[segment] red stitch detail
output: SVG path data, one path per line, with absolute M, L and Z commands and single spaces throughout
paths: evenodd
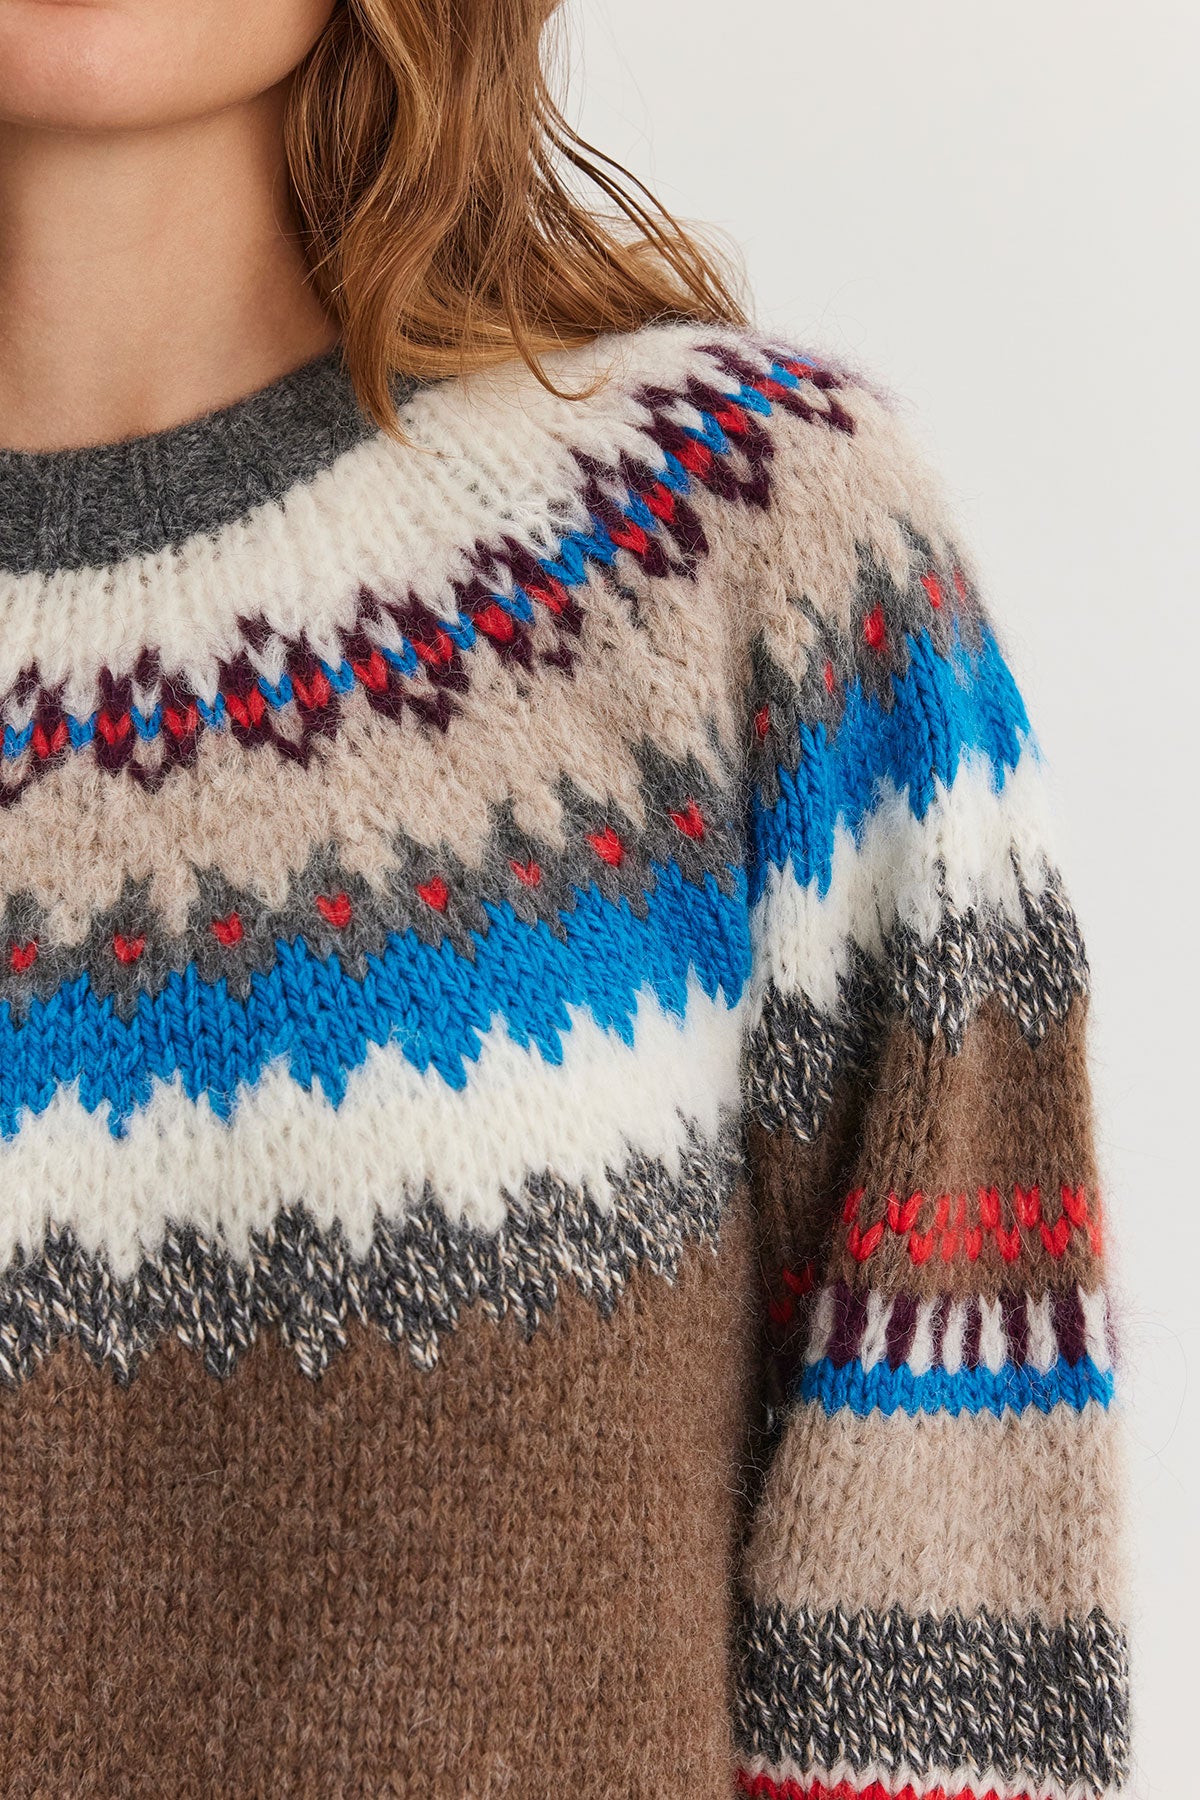
M 835 671 L 831 660 L 826 660 L 824 667 L 823 674 L 824 683 L 827 690 L 831 695 L 834 692 L 836 681 Z
M 910 1258 L 917 1265 L 925 1263 L 932 1253 L 937 1234 L 934 1229 L 922 1234 L 916 1231 L 910 1233 L 908 1246 Z
M 1063 1214 L 1052 1229 L 1045 1221 L 1040 1221 L 1040 1232 L 1047 1252 L 1057 1259 L 1064 1255 L 1071 1232 L 1071 1224 L 1069 1219 Z
M 962 1255 L 974 1263 L 982 1253 L 985 1235 L 992 1235 L 1005 1262 L 1015 1261 L 1022 1248 L 1022 1231 L 1037 1230 L 1047 1253 L 1058 1259 L 1065 1253 L 1073 1229 L 1086 1230 L 1096 1255 L 1102 1254 L 1099 1195 L 1093 1194 L 1090 1204 L 1085 1187 L 1063 1185 L 1063 1214 L 1052 1228 L 1043 1218 L 1041 1193 L 1037 1183 L 1025 1188 L 1015 1183 L 1013 1191 L 1016 1220 L 1007 1230 L 1001 1226 L 1002 1207 L 1000 1190 L 995 1186 L 978 1186 L 978 1224 L 968 1222 L 968 1199 L 965 1191 L 937 1195 L 933 1220 L 927 1232 L 915 1228 L 925 1195 L 919 1190 L 903 1201 L 895 1191 L 888 1192 L 884 1225 L 899 1237 L 907 1234 L 907 1251 L 914 1264 L 927 1262 L 936 1248 L 947 1263 Z M 859 1232 L 856 1222 L 864 1191 L 860 1188 L 847 1198 L 843 1208 L 843 1221 L 854 1226 L 860 1246 L 868 1234 Z
M 1016 1184 L 1014 1191 L 1015 1206 L 1019 1222 L 1028 1228 L 1032 1228 L 1040 1222 L 1042 1215 L 1040 1189 L 1036 1184 L 1027 1190 Z
M 552 576 L 545 587 L 527 587 L 526 591 L 531 598 L 544 606 L 555 615 L 562 614 L 568 603 L 569 597 L 561 582 Z
M 473 616 L 472 621 L 474 625 L 488 636 L 499 642 L 510 642 L 515 634 L 515 623 L 511 614 L 493 601 Z
M 37 960 L 39 946 L 36 940 L 31 940 L 23 944 L 12 944 L 10 951 L 10 965 L 14 972 L 23 973 Z
M 454 645 L 448 634 L 437 628 L 433 643 L 426 643 L 413 638 L 413 647 L 419 658 L 429 665 L 450 664 L 454 653 Z
M 1001 1227 L 997 1226 L 994 1234 L 1003 1259 L 1007 1262 L 1013 1262 L 1019 1254 L 1020 1246 L 1020 1236 L 1019 1227 L 1015 1224 L 1006 1231 Z
M 894 1191 L 888 1196 L 887 1217 L 891 1229 L 898 1234 L 910 1231 L 915 1225 L 920 1208 L 924 1200 L 924 1192 L 917 1190 L 902 1204 Z
M 757 737 L 760 741 L 766 738 L 770 728 L 771 714 L 769 705 L 764 705 L 757 712 L 754 719 L 754 730 Z
M 624 859 L 625 848 L 621 839 L 610 824 L 603 832 L 588 834 L 587 840 L 602 860 L 611 866 L 618 867 Z
M 420 898 L 435 911 L 444 912 L 448 906 L 449 892 L 447 885 L 440 876 L 436 876 L 428 882 L 417 886 L 416 890 Z
M 628 520 L 622 529 L 610 529 L 609 535 L 617 546 L 627 549 L 638 555 L 644 554 L 649 541 L 645 530 L 634 521 Z
M 783 385 L 769 378 L 765 378 L 753 385 L 755 390 L 760 393 L 763 397 L 773 401 L 786 399 L 790 397 L 790 390 Z
M 713 460 L 713 453 L 706 444 L 697 440 L 690 440 L 687 446 L 677 452 L 677 459 L 688 471 L 697 475 L 699 479 L 704 480 L 711 468 Z
M 954 587 L 959 600 L 965 600 L 967 595 L 967 583 L 962 569 L 956 566 L 953 571 L 952 576 Z
M 232 947 L 242 940 L 244 933 L 244 928 L 239 914 L 234 910 L 224 918 L 214 918 L 210 924 L 210 930 L 220 944 L 225 947 Z
M 323 670 L 318 668 L 310 682 L 306 684 L 297 676 L 292 676 L 293 690 L 302 706 L 309 710 L 316 710 L 328 704 L 332 691 L 331 686 Z
M 380 651 L 376 648 L 366 664 L 351 664 L 355 674 L 371 691 L 380 692 L 387 688 L 389 675 L 388 666 Z
M 848 1236 L 848 1246 L 852 1255 L 860 1262 L 868 1260 L 880 1244 L 885 1230 L 885 1222 L 880 1218 L 863 1233 L 857 1223 L 852 1224 Z
M 792 1297 L 790 1295 L 768 1300 L 768 1313 L 771 1323 L 777 1326 L 787 1325 L 792 1319 L 795 1311 L 795 1303 Z
M 831 1788 L 815 1777 L 811 1782 L 788 1777 L 778 1780 L 765 1772 L 754 1774 L 744 1768 L 737 1771 L 735 1786 L 745 1800 L 1001 1800 L 994 1786 L 985 1792 L 970 1786 L 947 1788 L 943 1786 L 918 1789 L 908 1782 L 902 1788 L 892 1788 L 875 1779 L 861 1787 L 849 1781 L 840 1781 Z M 1034 1800 L 1029 1791 L 1023 1789 L 1021 1793 L 1012 1795 L 1012 1800 Z
M 542 872 L 538 863 L 532 859 L 526 863 L 522 863 L 515 859 L 510 859 L 510 867 L 520 882 L 527 887 L 534 887 L 540 884 L 542 877 Z
M 942 586 L 936 575 L 931 572 L 921 576 L 921 583 L 933 607 L 938 609 L 942 608 L 944 597 Z
M 886 637 L 886 625 L 882 607 L 878 602 L 864 622 L 864 637 L 871 648 L 879 650 L 883 647 Z
M 177 739 L 192 735 L 197 731 L 199 723 L 199 713 L 195 703 L 190 703 L 184 713 L 170 707 L 164 707 L 164 718 L 168 728 L 172 734 Z
M 660 483 L 653 490 L 642 496 L 649 510 L 658 518 L 669 523 L 673 521 L 676 513 L 676 498 L 670 490 Z
M 1086 1228 L 1093 1253 L 1098 1257 L 1103 1255 L 1103 1235 L 1101 1209 L 1099 1198 L 1097 1196 L 1095 1217 L 1089 1221 Z
M 131 714 L 125 713 L 115 720 L 104 710 L 97 715 L 96 725 L 101 734 L 109 745 L 122 740 L 128 735 L 132 725 Z
M 343 891 L 333 896 L 323 895 L 316 896 L 315 903 L 318 910 L 330 925 L 339 930 L 344 929 L 349 923 L 353 915 L 353 905 L 348 895 Z
M 1061 1197 L 1064 1210 L 1074 1226 L 1081 1227 L 1087 1224 L 1089 1219 L 1089 1212 L 1085 1189 L 1082 1185 L 1074 1189 L 1064 1182 L 1061 1186 Z
M 815 1272 L 811 1262 L 807 1261 L 796 1271 L 785 1268 L 781 1271 L 783 1281 L 796 1296 L 803 1297 L 812 1291 L 815 1283 Z
M 705 837 L 707 828 L 703 816 L 694 800 L 690 799 L 682 812 L 672 812 L 670 816 L 673 822 L 683 835 L 697 842 Z
M 146 941 L 144 935 L 129 939 L 117 932 L 112 938 L 112 947 L 119 961 L 126 965 L 136 962 L 144 952 Z
M 981 1224 L 985 1229 L 992 1230 L 999 1225 L 1001 1213 L 1000 1191 L 994 1186 L 986 1188 L 979 1186 L 978 1191 L 979 1207 Z
M 68 728 L 66 722 L 61 720 L 49 738 L 40 723 L 36 725 L 32 734 L 33 747 L 40 759 L 45 759 L 58 753 L 66 743 L 68 735 Z
M 713 415 L 716 424 L 725 431 L 737 434 L 744 433 L 747 428 L 746 416 L 743 410 L 731 404 Z
M 244 698 L 233 694 L 224 695 L 226 706 L 237 724 L 244 728 L 251 726 L 257 727 L 261 722 L 266 709 L 266 700 L 259 688 L 254 686 Z

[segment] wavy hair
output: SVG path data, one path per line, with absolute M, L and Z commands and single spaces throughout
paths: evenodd
M 287 158 L 301 226 L 318 293 L 340 327 L 347 363 L 363 408 L 385 429 L 397 431 L 389 384 L 396 371 L 437 378 L 520 356 L 548 383 L 540 360 L 554 350 L 665 318 L 741 321 L 743 311 L 730 274 L 629 172 L 584 141 L 568 124 L 550 88 L 545 32 L 558 0 L 339 0 L 331 19 L 294 79 L 287 117 Z M 586 204 L 587 183 L 599 204 Z

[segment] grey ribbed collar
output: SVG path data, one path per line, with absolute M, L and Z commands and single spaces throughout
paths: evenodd
M 37 453 L 0 450 L 0 569 L 16 574 L 104 566 L 138 555 L 152 553 L 199 533 L 210 533 L 311 476 L 375 431 L 359 407 L 339 352 L 334 349 L 236 404 L 165 432 L 93 448 Z M 400 402 L 418 384 L 402 383 L 397 385 Z

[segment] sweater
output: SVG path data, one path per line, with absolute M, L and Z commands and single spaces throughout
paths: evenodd
M 892 402 L 866 380 L 748 330 L 664 322 L 549 359 L 547 387 L 522 366 L 396 389 L 403 442 L 366 421 L 336 353 L 178 430 L 92 450 L 0 455 L 0 1598 L 0 1792 L 69 1800 L 229 1797 L 587 1800 L 1092 1800 L 1122 1787 L 1128 1748 L 1113 1350 L 1088 1067 L 1086 953 L 1056 859 L 1043 753 L 944 500 Z

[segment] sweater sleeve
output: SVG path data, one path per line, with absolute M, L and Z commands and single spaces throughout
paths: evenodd
M 965 1800 L 981 1796 L 1087 1799 L 1119 1790 L 1126 1766 L 1126 1661 L 1115 1538 L 1122 1494 L 1114 1436 L 1112 1344 L 1087 1059 L 1087 959 L 1051 848 L 1041 753 L 999 638 L 924 470 L 880 401 L 855 390 L 840 395 L 838 430 L 777 456 L 778 543 L 755 575 L 749 877 L 754 958 L 746 1072 L 749 1146 L 770 1324 L 767 1424 L 745 1560 L 738 1668 L 739 1790 L 757 1800 Z

